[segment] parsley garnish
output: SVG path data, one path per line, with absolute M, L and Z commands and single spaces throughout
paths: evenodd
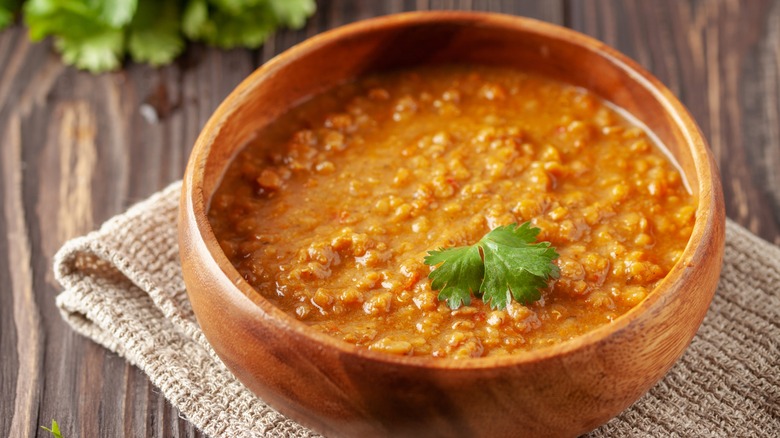
M 552 262 L 560 256 L 548 242 L 534 243 L 541 230 L 531 226 L 528 221 L 520 225 L 514 224 L 498 227 L 488 233 L 475 245 L 429 251 L 424 260 L 425 265 L 438 266 L 429 274 L 432 289 L 440 291 L 438 296 L 439 300 L 446 300 L 450 308 L 457 309 L 463 304 L 469 305 L 472 294 L 480 298 L 494 309 L 502 309 L 506 307 L 511 296 L 517 301 L 525 305 L 541 298 L 540 289 L 546 287 L 550 278 L 557 279 L 560 274 L 559 267 Z

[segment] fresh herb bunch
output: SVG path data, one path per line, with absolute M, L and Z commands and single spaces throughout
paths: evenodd
M 169 63 L 183 51 L 186 39 L 224 48 L 241 47 L 254 48 L 260 46 L 273 31 L 282 26 L 300 29 L 316 7 L 314 0 L 25 0 L 0 0 L 0 30 L 12 22 L 15 14 L 20 10 L 29 29 L 31 39 L 38 40 L 50 35 L 54 37 L 56 49 L 61 53 L 64 61 L 79 68 L 97 72 L 118 69 L 127 54 L 135 61 L 157 66 Z
M 541 299 L 540 289 L 546 287 L 550 278 L 558 278 L 560 274 L 559 267 L 552 262 L 560 256 L 548 242 L 534 243 L 541 230 L 531 226 L 528 221 L 520 225 L 514 224 L 498 227 L 488 233 L 475 245 L 430 251 L 423 263 L 433 266 L 439 265 L 429 274 L 432 289 L 440 291 L 438 296 L 439 300 L 446 300 L 450 308 L 455 309 L 470 304 L 472 294 L 480 298 L 494 309 L 505 309 L 512 296 L 519 303 L 526 304 Z

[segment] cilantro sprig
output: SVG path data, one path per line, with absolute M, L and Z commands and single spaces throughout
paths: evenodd
M 62 435 L 58 424 L 57 421 L 53 420 L 52 421 L 51 429 L 44 426 L 39 426 L 44 430 L 45 430 L 49 432 L 53 435 L 54 438 L 63 438 L 63 435 Z
M 424 260 L 425 265 L 436 266 L 429 275 L 432 289 L 440 291 L 438 296 L 439 300 L 446 300 L 449 307 L 453 309 L 470 304 L 472 295 L 479 297 L 494 309 L 502 309 L 506 307 L 511 297 L 525 305 L 541 298 L 540 289 L 546 287 L 550 278 L 557 279 L 560 275 L 559 267 L 552 262 L 560 256 L 549 242 L 536 242 L 536 238 L 541 230 L 531 226 L 528 221 L 520 225 L 514 224 L 498 227 L 488 233 L 475 245 L 429 251 Z
M 256 48 L 262 44 L 273 31 L 280 27 L 301 28 L 316 9 L 315 0 L 6 0 L 0 0 L 0 29 L 11 24 L 20 13 L 29 28 L 31 40 L 39 40 L 50 35 L 54 37 L 55 48 L 61 53 L 64 61 L 79 68 L 97 72 L 118 69 L 127 54 L 135 61 L 148 63 L 155 66 L 171 63 L 184 49 L 186 39 L 224 48 L 239 47 Z

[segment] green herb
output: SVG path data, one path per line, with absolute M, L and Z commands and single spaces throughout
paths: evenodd
M 450 308 L 455 309 L 470 304 L 472 294 L 480 298 L 494 309 L 504 309 L 512 297 L 523 305 L 541 299 L 540 289 L 546 287 L 550 278 L 558 278 L 560 274 L 559 268 L 552 262 L 560 256 L 548 242 L 534 243 L 541 230 L 526 222 L 521 225 L 513 224 L 499 227 L 489 232 L 475 245 L 430 251 L 424 261 L 426 265 L 437 266 L 429 275 L 432 289 L 440 291 L 438 296 L 439 300 L 446 300 Z
M 41 426 L 41 428 L 49 432 L 56 438 L 63 438 L 63 437 L 60 431 L 58 424 L 55 420 L 52 420 L 52 423 L 51 428 L 46 428 L 45 426 Z
M 56 49 L 61 53 L 64 61 L 77 67 L 95 72 L 113 70 L 120 67 L 126 55 L 138 62 L 144 62 L 157 66 L 170 63 L 184 50 L 186 39 L 226 48 L 237 47 L 255 48 L 261 45 L 271 33 L 281 26 L 300 28 L 315 10 L 315 0 L 27 0 L 21 9 L 32 40 L 39 40 L 47 36 L 53 36 Z M 21 0 L 0 0 L 0 29 L 11 23 L 22 2 Z
M 15 14 L 19 9 L 21 4 L 21 0 L 0 0 L 0 30 L 12 23 L 14 19 Z
M 182 28 L 185 35 L 192 40 L 203 41 L 211 45 L 227 48 L 240 46 L 253 48 L 260 46 L 271 33 L 279 26 L 298 28 L 303 26 L 307 17 L 314 13 L 316 5 L 312 0 L 190 0 L 185 8 L 182 20 Z

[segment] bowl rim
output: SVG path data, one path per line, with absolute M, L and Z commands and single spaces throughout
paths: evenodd
M 415 11 L 382 16 L 359 21 L 329 30 L 309 38 L 279 54 L 258 68 L 241 82 L 222 102 L 204 126 L 194 145 L 186 171 L 181 204 L 188 221 L 194 220 L 193 246 L 196 251 L 206 253 L 224 279 L 220 284 L 236 286 L 220 291 L 230 303 L 244 308 L 254 319 L 269 322 L 279 330 L 288 331 L 293 336 L 306 338 L 340 354 L 360 357 L 366 360 L 401 366 L 459 370 L 472 370 L 523 365 L 566 356 L 578 350 L 601 344 L 636 321 L 638 315 L 664 303 L 670 294 L 684 283 L 696 261 L 709 256 L 706 243 L 718 228 L 718 193 L 713 188 L 719 185 L 715 163 L 703 135 L 688 111 L 666 86 L 634 61 L 600 41 L 568 28 L 530 18 L 497 13 L 470 11 Z M 243 279 L 219 246 L 207 217 L 206 207 L 210 201 L 203 194 L 203 177 L 213 142 L 230 116 L 241 108 L 243 99 L 257 83 L 273 76 L 294 60 L 307 55 L 326 45 L 369 31 L 411 25 L 421 25 L 439 23 L 460 23 L 479 26 L 486 25 L 536 34 L 546 39 L 557 40 L 590 52 L 605 59 L 642 87 L 655 99 L 685 140 L 685 148 L 690 151 L 696 177 L 694 192 L 696 202 L 696 220 L 689 240 L 679 260 L 643 301 L 611 322 L 568 340 L 534 350 L 514 353 L 506 356 L 455 359 L 426 356 L 408 356 L 379 352 L 360 347 L 318 331 L 284 312 L 266 299 Z

